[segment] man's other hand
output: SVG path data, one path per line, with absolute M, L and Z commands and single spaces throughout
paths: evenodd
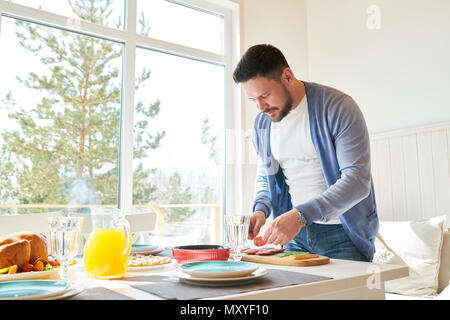
M 253 240 L 258 234 L 261 228 L 265 223 L 266 219 L 265 214 L 263 211 L 255 211 L 251 217 L 250 219 L 249 228 L 248 238 L 249 240 Z

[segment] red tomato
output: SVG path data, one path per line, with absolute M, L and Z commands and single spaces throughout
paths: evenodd
M 34 271 L 34 265 L 32 264 L 28 264 L 22 267 L 22 272 L 27 272 Z
M 57 262 L 50 260 L 48 260 L 47 263 L 54 267 L 55 266 L 59 265 L 57 263 Z
M 259 236 L 255 238 L 254 241 L 255 246 L 261 247 L 259 246 L 264 246 L 266 243 L 261 236 Z

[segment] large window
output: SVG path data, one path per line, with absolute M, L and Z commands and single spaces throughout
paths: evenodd
M 137 28 L 137 33 L 148 36 L 203 50 L 221 54 L 224 54 L 223 23 L 223 15 L 214 14 L 180 5 L 171 1 L 163 0 L 139 0 L 137 4 L 138 23 Z
M 226 123 L 227 113 L 233 113 L 230 96 L 232 49 L 231 7 L 220 7 L 207 1 L 131 0 L 127 1 L 49 0 L 42 1 L 0 0 L 0 112 L 1 116 L 0 139 L 0 214 L 25 214 L 61 210 L 68 212 L 89 213 L 93 206 L 110 206 L 152 212 L 157 215 L 157 225 L 153 233 L 154 238 L 171 236 L 185 243 L 208 243 L 218 238 L 213 225 L 224 210 L 226 170 L 225 163 Z

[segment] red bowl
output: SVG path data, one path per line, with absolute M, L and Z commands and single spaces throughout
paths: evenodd
M 230 251 L 230 248 L 222 246 L 216 245 L 190 245 L 186 246 L 182 246 L 174 247 L 172 250 L 173 257 L 180 263 L 186 263 L 202 261 L 221 260 L 228 260 Z

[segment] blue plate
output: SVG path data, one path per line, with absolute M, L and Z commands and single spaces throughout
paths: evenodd
M 12 281 L 0 282 L 0 299 L 37 299 L 46 298 L 62 294 L 70 290 L 72 286 L 68 282 L 57 280 L 22 280 L 20 281 Z
M 200 262 L 196 262 L 188 263 L 181 265 L 180 269 L 184 272 L 196 277 L 203 278 L 218 278 L 241 277 L 246 276 L 250 274 L 255 271 L 259 266 L 253 263 L 238 261 L 202 261 Z

